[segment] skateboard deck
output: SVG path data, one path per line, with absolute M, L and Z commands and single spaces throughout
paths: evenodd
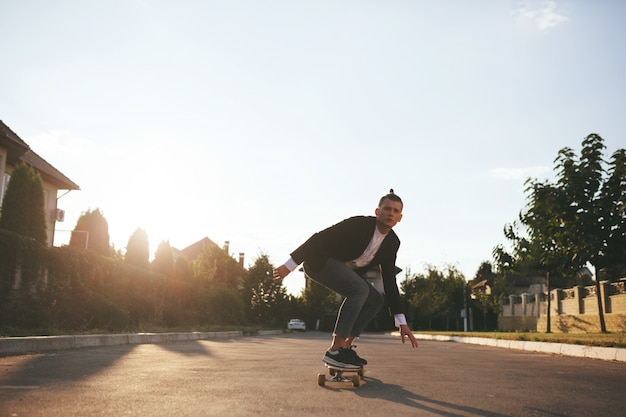
M 364 371 L 363 367 L 357 368 L 342 368 L 327 364 L 325 365 L 329 374 L 323 373 L 319 373 L 317 377 L 318 385 L 323 386 L 327 384 L 334 386 L 345 386 L 360 387 L 364 382 L 360 377 L 364 375 Z M 345 374 L 353 374 L 347 377 Z

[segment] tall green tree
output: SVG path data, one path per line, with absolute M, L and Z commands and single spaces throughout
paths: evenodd
M 84 248 L 99 255 L 106 256 L 112 256 L 113 251 L 110 245 L 110 239 L 108 223 L 101 210 L 97 208 L 93 210 L 88 210 L 80 216 L 72 233 L 69 245 L 73 247 Z
M 129 264 L 146 269 L 149 267 L 149 242 L 147 233 L 143 228 L 138 228 L 130 237 L 127 246 L 124 261 Z
M 159 273 L 169 278 L 174 277 L 174 260 L 172 250 L 169 241 L 162 241 L 159 245 L 155 253 L 154 259 L 152 262 L 152 268 L 153 272 Z
M 607 278 L 617 278 L 623 271 L 623 257 L 626 253 L 625 238 L 625 227 L 626 165 L 625 151 L 621 149 L 614 153 L 608 165 L 603 161 L 604 142 L 598 134 L 590 134 L 583 140 L 580 157 L 569 147 L 560 150 L 555 160 L 556 182 L 552 183 L 529 179 L 527 183 L 528 203 L 526 211 L 520 214 L 520 222 L 524 230 L 520 233 L 515 233 L 512 228 L 505 229 L 505 236 L 513 242 L 513 254 L 506 254 L 502 247 L 498 247 L 493 251 L 497 260 L 506 260 L 511 263 L 503 266 L 507 268 L 532 267 L 546 271 L 552 276 L 576 277 L 578 271 L 590 263 L 595 268 L 600 324 L 603 333 L 605 329 L 598 279 L 601 271 L 610 274 Z
M 261 254 L 255 261 L 248 271 L 244 292 L 247 296 L 244 302 L 249 302 L 249 309 L 251 317 L 255 322 L 267 325 L 275 325 L 284 321 L 287 308 L 287 297 L 285 289 L 281 282 L 274 279 L 272 272 L 274 268 L 270 262 L 267 254 Z
M 617 278 L 626 275 L 626 150 L 620 149 L 613 153 L 609 162 L 608 177 L 604 183 L 600 203 L 602 212 L 601 225 L 605 240 L 603 253 L 605 260 L 599 272 L 609 278 Z
M 570 147 L 560 150 L 555 160 L 556 182 L 528 179 L 526 191 L 528 204 L 525 212 L 520 212 L 519 223 L 505 226 L 505 237 L 512 242 L 512 253 L 507 252 L 501 245 L 494 249 L 494 256 L 498 266 L 505 270 L 526 271 L 533 269 L 548 271 L 554 276 L 576 277 L 578 271 L 589 263 L 598 270 L 613 271 L 608 278 L 617 278 L 622 272 L 623 257 L 626 253 L 625 234 L 626 159 L 624 150 L 620 149 L 614 154 L 607 168 L 603 160 L 604 141 L 598 134 L 591 134 L 583 140 L 580 158 Z
M 3 201 L 2 208 L 0 215 L 0 228 L 25 236 L 30 237 L 42 243 L 46 243 L 47 239 L 44 195 L 43 184 L 41 177 L 33 168 L 24 163 L 20 163 L 12 173 Z

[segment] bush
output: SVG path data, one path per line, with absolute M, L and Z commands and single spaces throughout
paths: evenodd
M 60 247 L 48 247 L 30 238 L 25 238 L 14 233 L 0 230 L 0 328 L 13 332 L 17 329 L 35 329 L 39 332 L 50 333 L 63 332 L 67 333 L 88 332 L 97 330 L 110 331 L 138 331 L 149 327 L 211 325 L 238 325 L 244 323 L 244 306 L 239 291 L 225 284 L 192 279 L 184 281 L 176 277 L 171 277 L 129 264 L 120 259 L 101 256 L 91 251 L 68 246 Z

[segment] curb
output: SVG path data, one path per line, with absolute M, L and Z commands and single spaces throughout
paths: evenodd
M 222 332 L 200 332 L 178 333 L 149 333 L 115 334 L 82 335 L 72 336 L 45 336 L 0 338 L 0 355 L 5 355 L 33 353 L 56 350 L 90 347 L 123 345 L 138 344 L 148 344 L 177 341 L 187 341 L 213 339 L 241 337 L 245 334 L 241 331 L 224 331 Z M 279 330 L 264 330 L 252 334 L 259 336 L 278 335 L 284 333 Z
M 450 336 L 438 335 L 416 334 L 416 339 L 463 343 L 502 348 L 506 348 L 559 355 L 613 361 L 626 362 L 626 349 L 622 348 L 604 347 L 598 347 L 557 343 L 540 342 L 497 339 L 474 337 Z M 394 332 L 393 335 L 399 336 L 399 332 Z

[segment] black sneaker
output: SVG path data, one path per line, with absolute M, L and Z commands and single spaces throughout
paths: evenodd
M 351 347 L 347 349 L 362 366 L 367 365 L 367 360 L 364 359 L 359 356 L 358 355 L 354 349 L 357 346 L 353 345 Z
M 344 348 L 340 348 L 336 351 L 332 352 L 328 349 L 323 358 L 324 362 L 329 365 L 334 366 L 341 368 L 352 369 L 358 369 L 362 367 L 362 364 L 356 359 L 355 355 L 351 354 L 348 349 Z

